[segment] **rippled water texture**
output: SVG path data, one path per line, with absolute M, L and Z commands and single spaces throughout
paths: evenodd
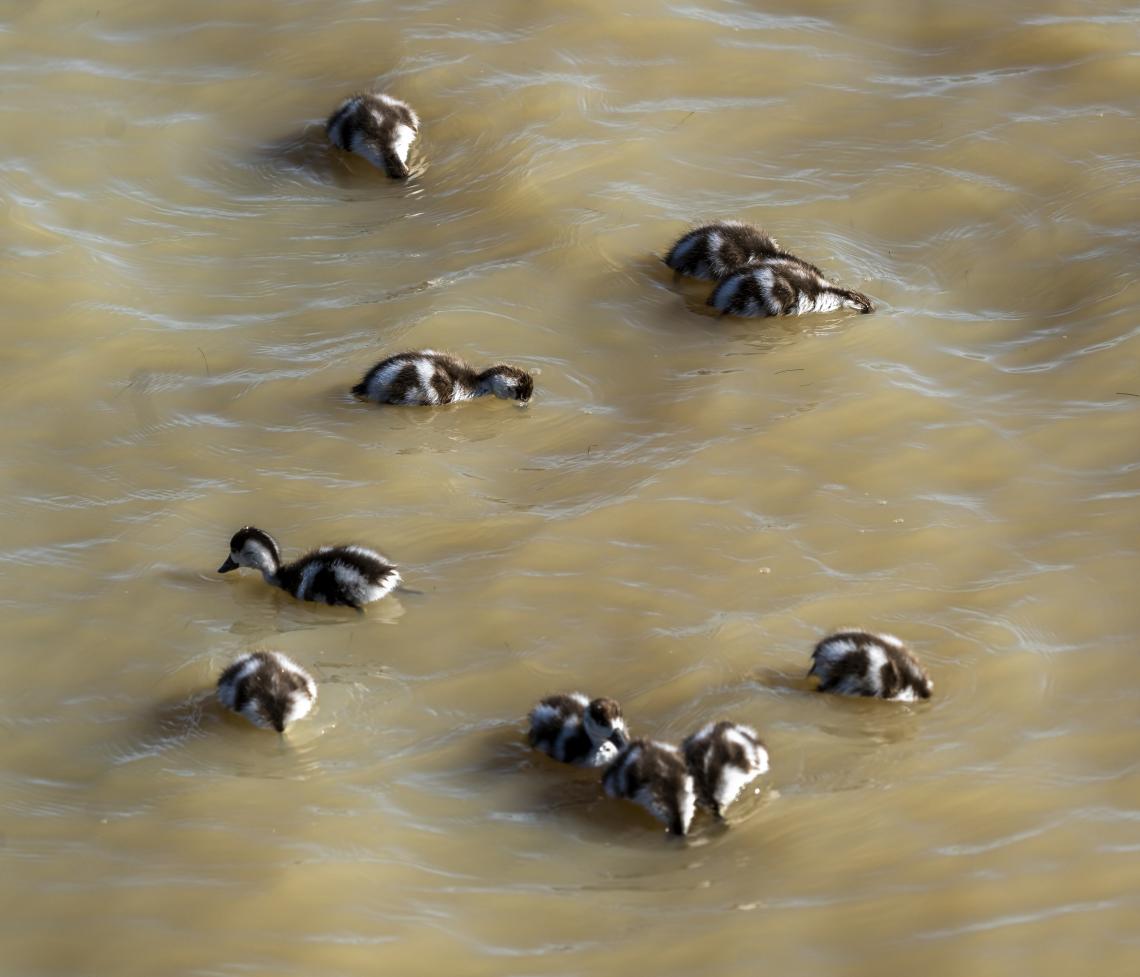
M 797 975 L 1119 975 L 1140 973 L 1140 736 L 1137 575 L 1138 415 L 1138 9 L 1104 2 L 422 2 L 200 0 L 193 2 L 7 2 L 0 23 L 4 304 L 2 558 L 6 635 L 0 747 L 4 971 L 13 975 Z M 763 791 L 738 803 L 724 832 L 701 818 L 689 842 L 674 845 L 636 808 L 602 798 L 595 776 L 559 768 L 524 748 L 522 717 L 540 695 L 573 687 L 621 699 L 634 732 L 675 739 L 721 716 L 756 725 L 773 753 Z M 657 258 L 692 221 L 730 216 L 754 221 L 841 283 L 871 294 L 879 310 L 768 322 L 708 317 L 705 283 L 674 282 Z M 292 601 L 248 573 L 217 576 L 232 531 L 251 521 L 275 533 L 290 556 L 319 543 L 359 540 L 398 560 L 410 589 L 360 615 Z M 526 411 L 497 400 L 426 412 L 357 405 L 345 392 L 383 354 L 427 345 L 534 370 L 538 396 Z M 895 706 L 813 695 L 802 680 L 815 639 L 853 622 L 900 634 L 927 664 L 937 687 L 929 705 Z M 219 712 L 207 693 L 227 661 L 252 648 L 277 648 L 309 667 L 322 685 L 317 710 L 283 740 Z M 424 121 L 407 184 L 326 147 L 321 122 L 344 94 L 375 83 L 412 102 Z

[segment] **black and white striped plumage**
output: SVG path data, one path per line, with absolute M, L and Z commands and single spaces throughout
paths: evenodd
M 358 154 L 394 178 L 403 179 L 409 175 L 407 160 L 410 147 L 418 132 L 420 123 L 416 113 L 404 102 L 389 95 L 380 93 L 357 93 L 347 98 L 330 116 L 326 124 L 326 132 L 331 142 L 340 149 Z
M 698 802 L 709 809 L 718 818 L 722 818 L 724 809 L 730 805 L 747 785 L 769 769 L 768 753 L 754 729 L 729 721 L 709 723 L 683 741 L 682 750 L 689 770 L 693 777 Z
M 609 797 L 633 800 L 666 825 L 672 835 L 684 835 L 688 832 L 695 810 L 696 799 L 693 779 L 687 768 L 681 752 L 676 746 L 646 739 L 638 739 L 631 742 L 605 770 L 602 781 L 603 789 Z
M 591 701 L 581 692 L 548 696 L 541 701 L 530 711 L 528 739 L 531 746 L 559 761 L 585 767 L 601 767 L 611 762 L 628 743 L 628 734 L 619 704 L 612 699 L 598 698 Z
M 381 404 L 413 406 L 430 406 L 454 403 L 492 394 L 500 398 L 526 402 L 533 394 L 533 381 L 529 374 L 514 366 L 499 364 L 479 372 L 457 356 L 430 350 L 404 352 L 390 357 L 376 364 L 350 392 L 357 398 Z
M 835 632 L 818 643 L 812 654 L 813 664 L 808 674 L 819 678 L 819 691 L 855 696 L 876 697 L 897 701 L 913 701 L 931 698 L 933 682 L 915 657 L 898 638 L 887 634 L 876 634 L 856 629 Z
M 759 228 L 737 221 L 719 221 L 696 227 L 685 234 L 675 243 L 664 260 L 667 266 L 674 270 L 676 276 L 685 275 L 708 280 L 719 281 L 742 266 L 765 257 L 776 256 L 783 254 L 776 241 Z
M 229 556 L 219 569 L 220 574 L 242 567 L 249 567 L 260 571 L 267 582 L 284 590 L 298 599 L 350 606 L 359 609 L 365 604 L 380 599 L 399 585 L 401 578 L 397 568 L 386 558 L 370 549 L 355 545 L 321 547 L 288 564 L 282 564 L 279 549 L 275 541 L 268 533 L 253 527 L 245 527 L 232 536 Z
M 863 313 L 871 313 L 874 308 L 872 301 L 862 293 L 839 287 L 828 281 L 817 267 L 791 255 L 785 254 L 762 259 L 737 269 L 720 281 L 706 303 L 714 307 L 723 315 L 746 316 L 775 316 L 834 311 L 843 308 L 851 308 Z
M 317 685 L 308 673 L 285 655 L 274 652 L 256 652 L 242 655 L 223 671 L 217 683 L 217 696 L 222 705 L 245 717 L 256 726 L 283 732 L 288 724 L 305 716 L 311 709 L 317 698 Z

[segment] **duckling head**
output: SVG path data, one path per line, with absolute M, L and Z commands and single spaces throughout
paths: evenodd
M 501 364 L 484 371 L 479 378 L 480 384 L 486 388 L 497 397 L 522 402 L 530 401 L 533 391 L 533 378 L 522 369 L 509 365 Z
M 863 314 L 873 313 L 874 309 L 874 305 L 871 299 L 862 293 L 852 290 L 844 290 L 844 299 L 843 304 L 847 307 L 855 310 Z
M 607 742 L 612 743 L 618 752 L 624 749 L 629 743 L 628 733 L 620 706 L 616 701 L 606 698 L 597 698 L 590 702 L 584 713 L 583 720 L 584 728 L 591 742 L 597 747 Z
M 268 577 L 276 573 L 280 565 L 281 559 L 277 544 L 269 534 L 254 527 L 244 527 L 232 536 L 230 547 L 230 554 L 216 572 L 226 573 L 241 567 L 250 567 L 258 570 Z

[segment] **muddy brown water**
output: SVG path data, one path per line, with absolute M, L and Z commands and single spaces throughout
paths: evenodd
M 1140 973 L 1140 788 L 1137 685 L 1138 312 L 1137 11 L 1108 3 L 688 2 L 54 2 L 3 5 L 3 429 L 2 551 L 6 635 L 0 748 L 4 972 L 15 975 L 432 974 L 1003 974 Z M 621 698 L 634 731 L 677 740 L 710 718 L 755 724 L 773 753 L 763 791 L 738 803 L 724 832 L 700 819 L 689 842 L 672 845 L 638 809 L 603 799 L 592 775 L 560 769 L 525 750 L 521 717 L 542 693 L 573 687 Z M 841 282 L 872 294 L 880 310 L 765 323 L 705 316 L 705 284 L 673 283 L 656 258 L 693 220 L 751 219 Z M 293 602 L 247 573 L 217 576 L 232 531 L 250 521 L 274 532 L 291 556 L 316 543 L 360 540 L 394 557 L 414 590 L 357 614 Z M 345 392 L 383 354 L 426 345 L 533 369 L 538 393 L 530 409 L 486 401 L 432 412 L 368 409 Z M 896 707 L 809 694 L 801 681 L 814 640 L 852 622 L 899 633 L 925 661 L 937 685 L 930 704 Z M 318 709 L 283 741 L 218 712 L 206 693 L 225 662 L 249 648 L 278 648 L 312 669 L 321 686 Z M 411 101 L 425 123 L 404 185 L 325 147 L 320 121 L 346 92 L 376 83 Z

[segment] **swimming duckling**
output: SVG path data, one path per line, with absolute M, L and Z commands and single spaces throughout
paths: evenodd
M 256 726 L 283 732 L 288 724 L 305 716 L 311 709 L 317 697 L 317 685 L 308 673 L 285 655 L 275 652 L 255 652 L 242 655 L 223 671 L 217 683 L 217 696 L 222 705 L 245 717 Z
M 556 694 L 543 699 L 530 711 L 528 739 L 531 746 L 559 761 L 585 767 L 599 767 L 610 763 L 630 741 L 619 703 L 611 699 L 599 698 L 590 701 L 580 691 L 568 694 Z
M 737 221 L 720 221 L 700 226 L 689 231 L 676 242 L 664 260 L 667 266 L 674 270 L 674 281 L 682 274 L 709 280 L 719 281 L 740 267 L 761 258 L 783 254 L 776 241 L 759 228 Z
M 404 179 L 410 174 L 406 164 L 410 147 L 417 135 L 420 123 L 416 113 L 406 103 L 387 94 L 375 93 L 357 93 L 347 98 L 330 116 L 326 124 L 326 132 L 331 142 L 340 149 L 358 154 L 384 171 L 390 178 Z
M 498 364 L 479 373 L 460 358 L 429 349 L 398 354 L 377 363 L 350 392 L 357 398 L 382 404 L 427 406 L 454 403 L 492 394 L 500 398 L 524 402 L 529 400 L 533 391 L 533 381 L 530 375 L 515 366 Z
M 617 757 L 604 772 L 602 782 L 605 793 L 611 797 L 631 800 L 639 804 L 655 817 L 664 823 L 671 834 L 681 836 L 687 833 L 695 811 L 694 783 L 679 749 L 673 745 L 645 739 L 638 739 L 631 742 Z
M 856 629 L 835 632 L 818 643 L 812 654 L 813 663 L 808 675 L 820 678 L 818 691 L 857 696 L 876 697 L 896 701 L 912 701 L 931 698 L 933 683 L 922 666 L 899 638 L 886 634 L 875 634 Z
M 698 802 L 709 809 L 718 820 L 723 820 L 723 810 L 737 798 L 746 786 L 769 769 L 768 753 L 754 729 L 729 721 L 709 723 L 683 741 L 682 748 L 688 768 L 693 777 Z
M 299 600 L 322 601 L 330 605 L 347 605 L 360 610 L 364 604 L 380 599 L 399 585 L 401 578 L 395 566 L 383 556 L 367 548 L 354 545 L 318 548 L 290 564 L 282 565 L 278 545 L 268 533 L 253 527 L 244 527 L 233 535 L 230 545 L 230 555 L 217 571 L 223 574 L 243 566 L 260 570 L 267 583 L 279 587 Z
M 719 310 L 721 315 L 756 316 L 798 315 L 810 312 L 829 312 L 845 307 L 869 314 L 874 308 L 872 301 L 862 293 L 839 287 L 828 281 L 817 267 L 791 255 L 783 254 L 765 258 L 735 270 L 719 282 L 706 303 Z

